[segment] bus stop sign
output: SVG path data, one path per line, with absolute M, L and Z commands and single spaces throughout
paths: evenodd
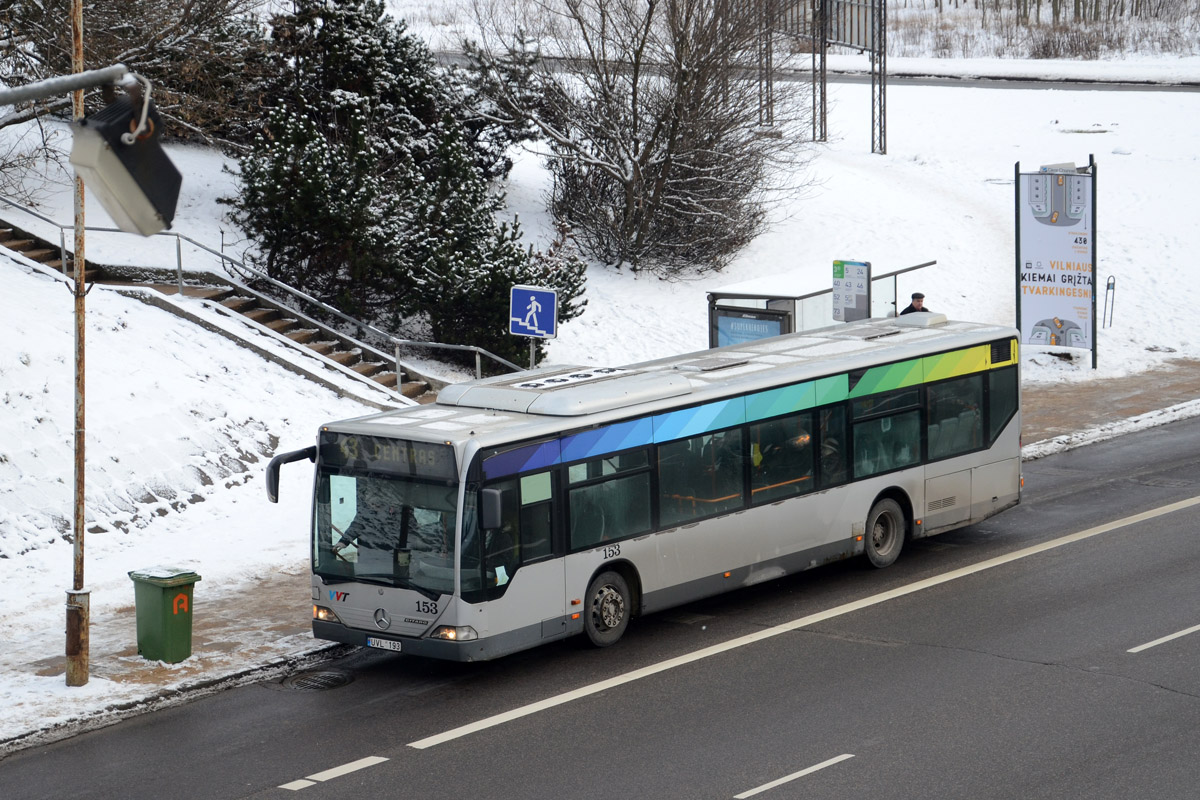
M 546 339 L 555 338 L 557 329 L 557 291 L 553 289 L 517 285 L 511 288 L 509 317 L 510 317 L 509 333 L 514 335 Z

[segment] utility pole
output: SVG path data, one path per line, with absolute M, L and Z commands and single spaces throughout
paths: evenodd
M 75 358 L 75 441 L 73 556 L 73 589 L 67 593 L 66 620 L 66 686 L 84 686 L 89 680 L 90 593 L 84 588 L 85 480 L 85 308 L 86 283 L 85 266 L 84 184 L 76 169 L 74 205 L 74 250 L 72 261 L 74 268 Z M 82 0 L 72 0 L 71 9 L 72 43 L 72 74 L 84 73 Z M 85 116 L 84 88 L 77 88 L 72 95 L 73 118 L 77 121 Z

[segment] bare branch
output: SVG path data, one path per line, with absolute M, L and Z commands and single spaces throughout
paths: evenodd
M 489 84 L 502 115 L 534 127 L 551 146 L 552 210 L 575 230 L 580 244 L 600 259 L 666 273 L 719 268 L 762 228 L 773 190 L 782 188 L 776 178 L 801 161 L 807 136 L 806 103 L 789 104 L 785 87 L 776 103 L 793 111 L 777 118 L 777 136 L 760 136 L 757 82 L 747 78 L 746 66 L 755 66 L 761 33 L 757 4 L 714 0 L 528 0 L 544 19 L 570 21 L 571 35 L 553 34 L 551 25 L 540 26 L 537 50 L 549 54 L 515 80 L 506 66 L 529 49 L 501 27 L 480 47 L 479 66 L 492 76 Z

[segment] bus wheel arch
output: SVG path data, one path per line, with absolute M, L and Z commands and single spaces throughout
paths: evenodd
M 589 580 L 584 599 L 584 629 L 588 642 L 594 647 L 606 647 L 616 643 L 623 635 L 632 617 L 640 612 L 640 581 L 634 568 L 627 561 L 603 564 Z
M 875 499 L 868 513 L 864 530 L 864 551 L 870 565 L 876 568 L 885 568 L 894 563 L 898 558 L 911 529 L 912 508 L 906 494 L 897 489 L 883 492 Z

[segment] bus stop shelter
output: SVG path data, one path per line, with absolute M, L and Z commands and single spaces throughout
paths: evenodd
M 709 348 L 834 325 L 831 280 L 830 273 L 807 270 L 784 273 L 732 284 L 708 293 Z M 936 265 L 937 261 L 929 261 L 871 278 L 871 317 L 895 316 L 898 312 L 897 299 L 898 276 L 926 267 Z

